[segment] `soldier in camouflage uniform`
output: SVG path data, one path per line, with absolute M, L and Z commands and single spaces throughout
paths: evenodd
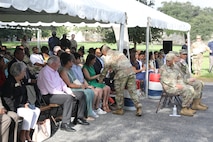
M 194 78 L 192 78 L 190 73 L 189 70 L 188 66 L 186 62 L 187 55 L 187 51 L 185 49 L 181 49 L 183 50 L 180 50 L 180 58 L 177 60 L 176 61 L 177 68 L 183 78 L 183 81 L 188 85 L 192 86 L 194 88 L 195 92 L 195 96 L 196 96 L 194 100 L 193 101 L 192 109 L 197 110 L 206 110 L 208 107 L 205 105 L 201 103 L 202 92 L 204 84 L 203 82 Z M 196 105 L 197 104 L 199 105 Z
M 191 49 L 189 50 L 191 50 L 192 62 L 193 68 L 195 75 L 200 75 L 201 71 L 202 64 L 203 60 L 203 52 L 208 51 L 211 53 L 211 52 L 210 48 L 206 45 L 205 45 L 201 39 L 201 36 L 197 35 L 196 38 L 196 42 L 195 42 L 191 45 Z
M 161 78 L 160 81 L 166 93 L 171 94 L 179 94 L 181 95 L 183 99 L 182 104 L 182 108 L 180 112 L 181 115 L 189 116 L 193 116 L 195 112 L 195 111 L 190 108 L 190 106 L 195 96 L 194 88 L 192 86 L 185 84 L 182 78 L 180 73 L 175 66 L 174 62 L 175 54 L 172 53 L 168 53 L 166 56 L 166 64 L 163 65 L 160 69 L 160 74 Z
M 142 114 L 142 105 L 139 101 L 139 97 L 137 96 L 136 87 L 136 79 L 135 74 L 132 68 L 132 66 L 130 62 L 124 54 L 118 51 L 111 50 L 108 46 L 104 45 L 102 48 L 102 52 L 104 56 L 105 54 L 104 63 L 105 65 L 100 77 L 99 81 L 102 82 L 103 79 L 107 73 L 108 70 L 110 69 L 114 71 L 115 73 L 114 80 L 114 84 L 116 93 L 116 97 L 115 97 L 118 109 L 112 113 L 114 114 L 123 115 L 124 113 L 123 109 L 124 103 L 124 96 L 123 96 L 126 85 L 129 92 L 129 94 L 136 108 L 136 116 L 141 116 Z

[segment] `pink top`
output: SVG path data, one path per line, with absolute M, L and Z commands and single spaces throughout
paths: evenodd
M 45 95 L 48 94 L 71 94 L 73 93 L 70 88 L 68 88 L 66 84 L 64 82 L 59 75 L 58 71 L 53 70 L 52 68 L 47 65 L 46 66 L 42 68 L 42 69 L 39 73 L 37 81 L 37 84 L 41 92 L 41 94 Z

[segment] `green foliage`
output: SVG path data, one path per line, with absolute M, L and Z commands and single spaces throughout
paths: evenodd
M 190 25 L 191 23 L 191 38 L 194 39 L 195 39 L 196 35 L 202 35 L 202 38 L 205 40 L 210 39 L 208 38 L 212 35 L 213 27 L 210 25 L 213 25 L 213 19 L 212 14 L 213 16 L 213 10 L 212 8 L 208 8 L 202 9 L 198 6 L 195 6 L 193 5 L 189 2 L 184 3 L 176 2 L 162 2 L 163 5 L 159 10 L 166 14 L 167 14 L 175 18 L 189 23 Z M 177 33 L 176 31 L 172 31 L 166 30 L 166 32 L 168 35 L 175 32 Z
M 28 38 L 32 38 L 32 36 L 34 33 L 34 31 L 32 30 L 28 30 L 17 28 L 13 29 L 15 28 L 10 29 L 2 28 L 0 30 L 0 39 L 3 39 L 3 41 L 6 40 L 6 41 L 9 40 L 13 40 L 15 37 L 15 40 L 19 41 L 25 34 Z
M 104 38 L 103 41 L 107 43 L 116 43 L 116 39 L 113 31 L 112 28 L 108 28 L 106 29 L 107 28 L 103 29 L 103 34 Z

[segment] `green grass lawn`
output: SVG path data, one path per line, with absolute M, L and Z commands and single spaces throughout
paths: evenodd
M 208 71 L 209 67 L 209 58 L 208 53 L 205 53 L 204 56 L 203 64 L 201 65 L 202 67 L 201 77 L 200 75 L 198 78 L 206 82 L 213 82 L 213 73 L 210 74 Z M 92 47 L 94 48 L 99 47 L 100 47 L 104 44 L 106 44 L 113 49 L 117 49 L 116 44 L 112 44 L 97 42 L 79 42 L 78 45 L 78 47 L 83 46 L 85 47 L 85 53 L 87 54 L 88 49 Z M 6 45 L 11 52 L 12 52 L 17 45 L 20 45 L 20 42 L 4 42 L 3 45 Z M 161 45 L 149 45 L 149 51 L 159 51 L 159 50 L 164 47 Z M 138 45 L 137 46 L 137 50 L 144 50 L 146 49 L 146 45 L 142 44 Z M 174 45 L 173 48 L 174 51 L 179 51 L 181 48 L 181 46 Z M 37 45 L 37 42 L 30 42 L 30 46 L 32 47 Z M 47 42 L 41 42 L 41 46 L 45 45 L 46 46 L 48 45 Z M 130 45 L 130 48 L 134 46 L 132 45 Z

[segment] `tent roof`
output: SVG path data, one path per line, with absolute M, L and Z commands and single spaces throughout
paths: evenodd
M 1 0 L 0 5 L 0 11 L 1 15 L 0 17 L 0 21 L 7 22 L 13 21 L 18 22 L 25 22 L 27 21 L 31 23 L 35 23 L 39 21 L 49 23 L 53 22 L 62 23 L 66 22 L 79 23 L 83 22 L 88 23 L 93 23 L 97 21 L 105 23 L 125 23 L 126 17 L 124 12 L 117 10 L 114 8 L 110 7 L 110 5 L 103 6 L 103 4 L 98 0 L 29 0 Z
M 107 3 L 111 3 L 113 7 L 118 9 L 127 13 L 127 26 L 130 27 L 137 27 L 135 26 L 143 27 L 147 27 L 147 19 L 149 16 L 150 20 L 150 26 L 162 29 L 166 29 L 184 31 L 189 31 L 191 28 L 190 24 L 187 23 L 176 19 L 159 11 L 148 6 L 142 3 L 135 0 L 108 0 L 103 1 L 107 4 Z

